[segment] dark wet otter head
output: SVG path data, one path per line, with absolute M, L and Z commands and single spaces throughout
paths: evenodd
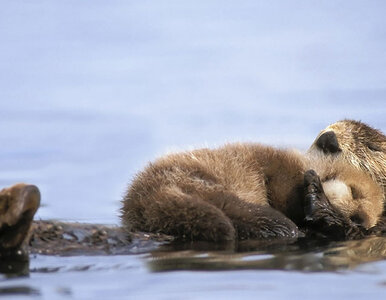
M 23 243 L 29 230 L 33 217 L 39 206 L 40 202 L 40 193 L 38 188 L 33 185 L 17 184 L 15 185 L 0 191 L 0 252 L 10 249 L 16 249 Z
M 329 126 L 320 133 L 308 151 L 311 154 L 322 154 L 344 160 L 357 168 L 367 172 L 379 183 L 385 188 L 386 182 L 386 137 L 382 132 L 371 127 L 361 122 L 352 120 L 344 120 L 335 123 Z

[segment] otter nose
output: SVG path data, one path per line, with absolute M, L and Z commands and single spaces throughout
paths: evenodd
M 324 133 L 320 136 L 316 142 L 317 147 L 321 149 L 325 154 L 332 153 L 330 154 L 336 153 L 341 151 L 337 138 L 334 132 L 333 131 L 329 131 Z

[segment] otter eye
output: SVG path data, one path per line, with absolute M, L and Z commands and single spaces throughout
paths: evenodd
M 367 143 L 368 150 L 369 148 L 371 151 L 375 151 L 378 152 L 382 150 L 378 145 L 371 143 Z

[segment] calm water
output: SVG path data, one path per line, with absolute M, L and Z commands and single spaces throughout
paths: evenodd
M 72 257 L 32 256 L 30 266 L 30 276 L 3 280 L 0 284 L 0 296 L 27 297 L 50 299 L 72 298 L 81 299 L 234 299 L 262 297 L 264 299 L 303 297 L 307 299 L 326 299 L 326 297 L 336 299 L 383 299 L 386 287 L 386 245 L 386 238 L 372 238 L 359 241 L 324 243 L 320 241 L 294 241 L 267 243 L 256 241 L 244 241 L 236 245 L 217 245 L 201 243 L 169 245 L 158 247 L 146 253 L 122 256 L 78 256 Z
M 169 151 L 219 145 L 227 141 L 257 141 L 276 145 L 306 149 L 320 130 L 330 123 L 343 118 L 360 119 L 386 132 L 386 92 L 386 5 L 384 1 L 245 1 L 196 1 L 189 3 L 178 1 L 2 1 L 0 16 L 0 186 L 6 186 L 20 181 L 38 184 L 44 197 L 37 218 L 118 224 L 119 201 L 133 175 L 150 160 Z M 78 299 L 141 297 L 181 298 L 188 293 L 190 298 L 260 296 L 264 298 L 283 298 L 293 294 L 317 299 L 330 295 L 349 299 L 366 295 L 376 298 L 385 293 L 386 266 L 384 261 L 355 265 L 350 270 L 307 273 L 297 270 L 283 272 L 284 266 L 262 271 L 261 265 L 254 265 L 248 270 L 221 263 L 232 258 L 215 253 L 224 269 L 238 269 L 230 272 L 187 271 L 199 268 L 194 264 L 180 272 L 153 272 L 151 254 L 107 257 L 32 257 L 30 278 L 4 279 L 0 282 L 0 294 L 16 287 L 23 297 L 50 299 L 71 296 Z M 263 253 L 243 254 L 255 261 L 266 260 L 271 263 L 272 249 Z M 324 256 L 324 250 L 310 248 L 309 256 Z M 212 260 L 204 259 L 198 265 L 213 269 Z M 282 253 L 292 256 L 291 249 L 285 248 Z M 167 252 L 186 254 L 186 250 L 175 250 Z M 205 251 L 197 253 L 199 257 L 209 255 Z

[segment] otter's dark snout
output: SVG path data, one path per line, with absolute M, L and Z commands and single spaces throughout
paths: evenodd
M 328 154 L 329 153 L 333 154 L 341 151 L 337 138 L 334 132 L 333 131 L 329 131 L 324 133 L 320 136 L 316 142 L 317 147 L 321 149 L 324 153 Z

